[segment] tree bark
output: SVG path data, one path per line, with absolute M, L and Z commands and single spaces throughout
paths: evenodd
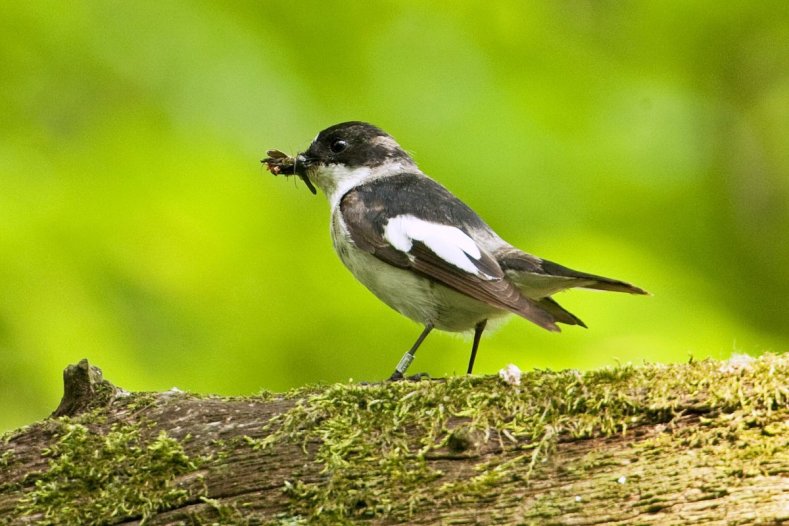
M 367 385 L 341 384 L 305 388 L 286 393 L 232 398 L 189 394 L 174 390 L 162 393 L 128 393 L 104 380 L 100 370 L 84 361 L 66 368 L 64 400 L 50 418 L 0 437 L 0 524 L 342 524 L 362 522 L 378 524 L 789 524 L 789 359 L 767 354 L 757 359 L 739 356 L 725 362 L 707 361 L 675 365 L 627 366 L 583 373 L 539 371 L 495 377 L 467 377 Z

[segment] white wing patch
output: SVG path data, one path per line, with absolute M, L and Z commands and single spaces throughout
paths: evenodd
M 397 216 L 389 220 L 384 230 L 384 238 L 395 248 L 406 253 L 411 250 L 414 241 L 420 241 L 443 260 L 452 265 L 469 273 L 487 278 L 491 277 L 480 271 L 470 258 L 480 260 L 482 255 L 478 246 L 466 233 L 456 227 L 428 222 L 411 215 L 407 214 Z

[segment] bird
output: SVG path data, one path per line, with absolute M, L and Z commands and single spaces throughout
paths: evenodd
M 274 175 L 295 175 L 305 182 L 314 195 L 318 187 L 327 197 L 330 208 L 330 231 L 334 249 L 342 262 L 359 281 L 386 305 L 423 326 L 422 332 L 398 363 L 389 380 L 402 380 L 419 347 L 433 329 L 451 332 L 473 332 L 473 341 L 466 374 L 472 374 L 482 335 L 489 322 L 515 314 L 549 331 L 560 332 L 559 324 L 587 327 L 582 320 L 562 307 L 552 297 L 555 293 L 572 288 L 594 289 L 643 295 L 646 291 L 627 282 L 575 270 L 522 251 L 503 239 L 479 215 L 442 185 L 421 171 L 411 156 L 387 133 L 377 126 L 362 121 L 348 121 L 321 130 L 305 151 L 291 157 L 277 150 L 269 150 L 262 161 Z

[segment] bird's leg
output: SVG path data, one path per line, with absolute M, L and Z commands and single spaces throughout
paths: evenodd
M 475 326 L 475 330 L 473 344 L 470 358 L 468 366 L 467 374 L 472 374 L 474 364 L 478 348 L 481 338 L 483 332 L 486 326 L 487 319 L 481 321 Z
M 414 354 L 424 340 L 433 328 L 433 324 L 428 322 L 425 326 L 425 328 L 411 348 L 405 353 L 399 362 L 394 372 L 389 379 L 389 381 L 395 381 L 403 379 L 404 375 L 414 358 Z

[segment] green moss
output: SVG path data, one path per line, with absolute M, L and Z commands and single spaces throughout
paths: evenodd
M 19 460 L 14 449 L 8 449 L 1 454 L 0 455 L 0 470 L 8 470 L 18 462 Z M 18 488 L 20 484 L 16 483 L 5 482 L 0 484 L 0 494 L 14 490 Z M 0 524 L 3 524 L 1 517 L 0 519 Z
M 113 517 L 135 517 L 145 519 L 159 510 L 178 505 L 186 499 L 187 492 L 171 484 L 176 476 L 195 470 L 198 464 L 186 455 L 180 443 L 163 432 L 151 438 L 137 425 L 114 424 L 105 434 L 94 432 L 85 425 L 64 417 L 52 422 L 57 440 L 52 447 L 46 449 L 41 453 L 49 459 L 49 470 L 29 475 L 25 483 L 33 482 L 35 488 L 21 499 L 16 511 L 21 514 L 36 516 L 36 524 L 103 524 Z
M 0 456 L 0 468 L 5 468 L 11 466 L 16 460 L 16 453 L 14 449 L 9 449 L 5 451 Z
M 211 526 L 229 525 L 236 526 L 243 526 L 256 524 L 260 524 L 260 520 L 248 517 L 245 513 L 236 506 L 222 503 L 218 500 L 205 497 L 201 497 L 200 500 L 211 508 L 217 515 L 211 518 L 209 522 L 204 522 L 204 518 L 196 516 L 191 517 L 193 524 L 197 525 L 204 524 L 211 524 Z
M 125 409 L 131 413 L 144 410 L 157 405 L 158 401 L 158 395 L 155 393 L 149 392 L 151 393 L 135 393 L 127 396 L 125 399 L 121 399 L 117 404 L 125 406 Z
M 291 497 L 292 515 L 325 524 L 344 524 L 360 518 L 384 517 L 403 521 L 420 507 L 466 498 L 485 499 L 499 494 L 501 480 L 527 481 L 546 463 L 558 442 L 616 434 L 640 425 L 667 422 L 682 412 L 712 415 L 767 414 L 786 406 L 789 395 L 789 370 L 782 358 L 770 356 L 726 370 L 721 362 L 707 361 L 676 365 L 623 366 L 585 373 L 539 371 L 522 375 L 522 387 L 514 387 L 495 377 L 460 377 L 443 380 L 371 385 L 332 385 L 319 392 L 311 388 L 287 394 L 298 401 L 293 409 L 271 420 L 266 439 L 249 441 L 254 448 L 267 448 L 281 441 L 298 440 L 320 465 L 323 479 L 306 481 L 296 478 L 286 483 L 285 492 Z M 426 460 L 437 455 L 466 455 L 491 440 L 500 448 L 514 450 L 507 461 L 479 459 L 469 476 L 451 478 L 436 491 L 433 482 L 445 476 Z M 751 431 L 766 437 L 786 436 L 775 422 L 764 420 Z M 569 470 L 592 471 L 609 460 L 594 454 L 592 459 L 583 459 Z M 615 494 L 627 492 L 640 483 L 637 475 L 627 486 L 611 481 L 609 490 Z M 712 436 L 679 437 L 705 445 L 716 439 Z M 743 427 L 729 431 L 745 442 L 750 438 Z M 753 446 L 764 459 L 774 445 Z M 556 510 L 542 510 L 552 517 Z

